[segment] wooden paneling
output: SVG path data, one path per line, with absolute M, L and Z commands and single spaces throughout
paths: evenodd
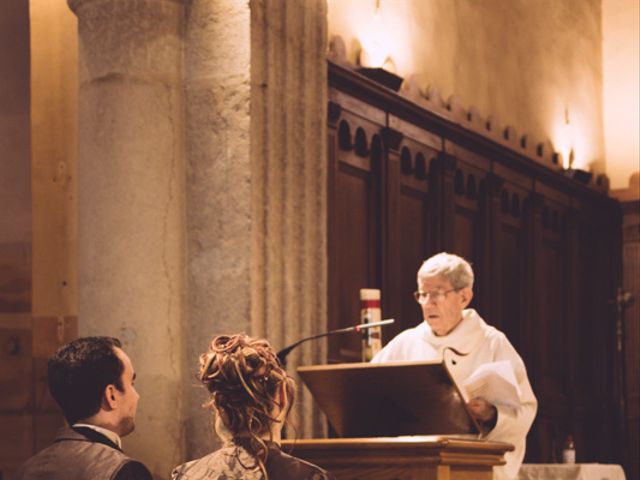
M 387 267 L 383 278 L 384 284 L 383 308 L 386 316 L 395 318 L 397 322 L 383 331 L 383 338 L 388 341 L 404 329 L 417 325 L 421 320 L 421 312 L 412 295 L 416 288 L 416 272 L 422 261 L 428 254 L 428 246 L 431 242 L 433 220 L 430 205 L 430 190 L 429 185 L 430 165 L 437 161 L 439 151 L 431 146 L 406 136 L 395 150 L 390 144 L 386 151 L 387 164 L 386 193 L 387 223 L 383 235 L 387 240 L 386 247 L 383 251 L 384 263 Z
M 330 270 L 339 269 L 343 274 L 329 278 L 329 290 L 332 300 L 329 305 L 329 328 L 338 328 L 343 325 L 359 323 L 360 314 L 359 293 L 360 288 L 380 288 L 381 257 L 380 253 L 382 216 L 380 199 L 381 189 L 381 167 L 382 145 L 380 134 L 382 126 L 342 109 L 340 118 L 336 120 L 333 136 L 337 143 L 329 147 L 330 155 L 329 176 L 331 184 L 330 215 L 330 228 L 341 233 L 340 238 L 334 237 L 329 239 L 329 254 Z M 329 360 L 334 361 L 352 361 L 360 359 L 360 337 L 344 335 L 329 343 Z M 368 108 L 369 117 L 376 117 L 376 110 Z
M 530 317 L 528 313 L 530 295 L 526 294 L 529 290 L 531 284 L 528 273 L 526 253 L 528 249 L 527 236 L 527 218 L 530 202 L 531 191 L 494 174 L 488 183 L 489 207 L 491 211 L 490 254 L 490 263 L 488 267 L 490 271 L 489 284 L 494 287 L 489 290 L 492 324 L 504 332 L 518 350 L 522 350 L 527 331 L 526 326 Z
M 33 365 L 31 349 L 31 330 L 26 328 L 0 328 L 0 377 L 2 381 L 0 385 L 0 412 L 16 412 L 30 409 L 33 405 L 33 387 L 32 383 L 33 373 Z
M 473 305 L 487 320 L 505 333 L 523 357 L 540 409 L 528 438 L 527 462 L 557 461 L 566 435 L 574 434 L 579 462 L 622 462 L 624 432 L 617 374 L 621 368 L 615 346 L 615 293 L 621 281 L 621 217 L 618 203 L 592 188 L 574 181 L 500 142 L 493 142 L 442 116 L 330 63 L 329 184 L 330 305 L 332 327 L 351 325 L 358 321 L 358 288 L 382 287 L 383 317 L 395 317 L 398 323 L 382 333 L 385 342 L 402 330 L 420 322 L 420 311 L 411 296 L 420 262 L 439 250 L 461 254 L 473 263 L 476 280 Z M 639 422 L 638 349 L 627 349 L 627 424 L 632 430 Z M 352 136 L 361 127 L 371 146 L 379 135 L 381 148 L 357 148 L 339 134 L 341 120 L 347 122 Z M 358 338 L 329 340 L 331 359 L 348 360 L 339 350 L 359 350 Z M 630 263 L 639 258 L 637 224 L 629 230 L 637 241 L 624 247 Z M 627 320 L 627 343 L 638 343 L 639 323 Z M 638 285 L 637 271 L 624 277 L 626 285 Z M 637 436 L 629 435 L 629 445 L 638 445 Z
M 623 324 L 626 379 L 625 385 L 626 429 L 623 433 L 626 439 L 625 462 L 627 478 L 640 478 L 640 199 L 623 203 L 623 231 L 622 235 L 623 247 L 623 289 L 632 295 L 633 301 L 624 311 Z
M 566 370 L 557 368 L 557 362 L 566 363 L 566 343 L 567 337 L 565 320 L 568 306 L 567 249 L 565 222 L 568 199 L 558 192 L 542 185 L 536 185 L 538 190 L 545 193 L 538 193 L 533 205 L 535 213 L 533 226 L 535 251 L 535 260 L 532 296 L 537 300 L 532 306 L 538 332 L 534 338 L 536 351 L 548 353 L 536 356 L 533 369 L 539 384 L 537 393 L 540 400 L 547 404 L 557 406 L 566 404 L 566 397 L 562 386 L 568 379 Z M 554 408 L 553 415 L 561 416 L 565 412 Z
M 443 243 L 439 249 L 448 251 L 462 256 L 472 263 L 477 281 L 474 290 L 474 297 L 470 306 L 481 311 L 488 309 L 489 301 L 487 282 L 489 273 L 488 256 L 490 226 L 487 205 L 487 177 L 490 167 L 490 160 L 457 144 L 445 139 L 445 159 L 441 173 L 444 177 L 443 198 L 445 198 L 439 224 L 451 226 L 444 229 Z
M 63 415 L 48 391 L 47 380 L 47 360 L 62 344 L 67 343 L 77 336 L 77 317 L 31 317 L 27 315 L 1 315 L 0 320 L 0 411 L 0 478 L 9 478 L 14 470 L 28 458 L 52 442 L 56 431 L 64 425 Z
M 33 416 L 27 413 L 19 414 L 11 413 L 13 414 L 0 413 L 0 424 L 2 427 L 3 437 L 8 438 L 2 442 L 0 450 L 0 471 L 4 478 L 9 478 L 21 463 L 35 453 L 33 447 Z

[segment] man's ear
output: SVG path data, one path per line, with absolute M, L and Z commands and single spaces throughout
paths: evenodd
M 463 310 L 464 309 L 470 304 L 473 297 L 473 291 L 470 287 L 466 287 L 461 290 L 460 291 L 460 296 Z
M 108 384 L 104 391 L 102 402 L 105 409 L 108 410 L 114 410 L 117 406 L 117 402 L 116 387 L 112 384 Z

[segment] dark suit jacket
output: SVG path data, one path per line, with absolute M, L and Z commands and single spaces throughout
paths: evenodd
M 31 458 L 20 467 L 14 476 L 14 480 L 152 480 L 151 473 L 143 464 L 128 457 L 112 442 L 105 436 L 89 428 L 78 427 L 61 429 L 55 438 L 54 443 Z

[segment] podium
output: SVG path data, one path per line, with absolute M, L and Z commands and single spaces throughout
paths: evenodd
M 340 438 L 287 440 L 283 441 L 284 450 L 328 470 L 340 480 L 492 480 L 493 467 L 503 465 L 505 453 L 515 448 L 510 444 L 477 439 L 482 428 L 469 414 L 462 394 L 453 380 L 444 362 L 395 362 L 383 364 L 357 363 L 300 367 L 298 372 Z
M 283 450 L 328 470 L 339 480 L 493 480 L 493 466 L 505 465 L 504 454 L 514 449 L 511 444 L 473 439 L 462 439 L 440 436 L 411 436 L 398 437 L 284 440 L 282 444 Z

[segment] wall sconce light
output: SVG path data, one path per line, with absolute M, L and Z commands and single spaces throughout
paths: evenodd
M 564 173 L 565 176 L 572 179 L 584 184 L 589 184 L 593 178 L 593 174 L 592 172 L 579 169 L 567 169 Z
M 397 75 L 395 63 L 389 55 L 389 38 L 386 34 L 386 29 L 381 17 L 380 8 L 380 0 L 375 0 L 375 7 L 369 33 L 363 41 L 364 45 L 361 50 L 358 58 L 360 67 L 357 68 L 357 72 L 386 87 L 394 91 L 398 91 L 404 79 Z
M 568 105 L 565 109 L 565 129 L 569 147 L 567 167 L 563 170 L 565 176 L 584 184 L 590 183 L 593 177 L 593 173 L 592 172 L 581 169 L 574 168 L 575 158 L 575 152 L 574 145 L 576 134 L 575 136 L 574 126 L 571 124 Z
M 395 63 L 389 55 L 381 61 L 383 57 L 379 56 L 380 52 L 376 52 L 379 58 L 374 60 L 372 55 L 363 47 L 359 56 L 359 61 L 360 67 L 355 70 L 370 79 L 394 91 L 398 92 L 404 79 L 396 74 L 396 68 Z
M 403 78 L 381 67 L 357 67 L 357 72 L 374 81 L 392 90 L 397 92 L 402 84 Z

